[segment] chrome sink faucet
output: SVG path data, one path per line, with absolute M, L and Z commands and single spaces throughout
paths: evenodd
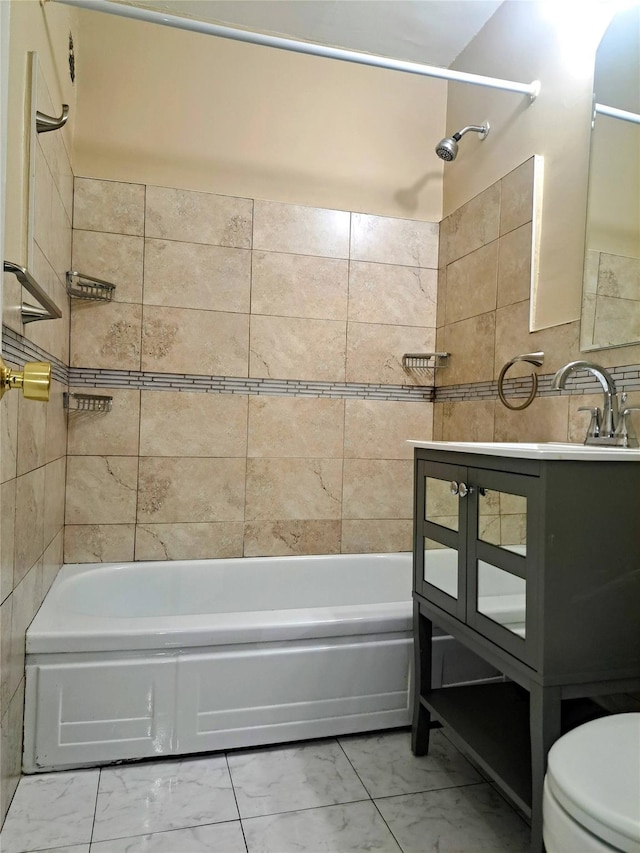
M 597 409 L 586 409 L 592 413 L 592 418 L 584 443 L 589 444 L 600 444 L 605 445 L 638 447 L 638 441 L 627 418 L 635 408 L 625 408 L 620 415 L 617 391 L 614 380 L 605 368 L 587 361 L 577 360 L 567 364 L 556 372 L 552 382 L 553 389 L 563 389 L 568 377 L 573 371 L 582 370 L 590 372 L 601 384 L 604 395 L 604 401 L 602 413 Z M 623 403 L 627 396 L 623 394 L 622 398 Z

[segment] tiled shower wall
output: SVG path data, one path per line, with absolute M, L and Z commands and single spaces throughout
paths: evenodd
M 30 271 L 63 311 L 63 319 L 22 325 L 19 307 L 22 300 L 33 301 L 12 274 L 3 274 L 3 358 L 9 366 L 19 368 L 27 360 L 50 360 L 56 365 L 49 404 L 26 400 L 16 389 L 6 393 L 0 403 L 1 459 L 0 513 L 1 517 L 0 628 L 1 664 L 0 701 L 1 737 L 1 781 L 0 825 L 3 819 L 20 776 L 22 743 L 25 632 L 62 564 L 63 543 L 66 437 L 66 415 L 63 404 L 64 381 L 68 359 L 69 313 L 64 278 L 70 264 L 73 179 L 68 155 L 60 134 L 43 134 L 37 138 L 35 153 L 35 191 L 32 242 L 33 259 Z M 43 79 L 38 80 L 38 106 L 48 114 L 56 114 Z M 24 264 L 23 258 L 6 258 Z
M 627 405 L 640 405 L 640 382 L 639 347 L 630 347 L 584 354 L 579 351 L 579 321 L 529 333 L 534 163 L 533 157 L 440 222 L 437 349 L 451 352 L 448 367 L 436 374 L 436 402 L 434 406 L 434 438 L 440 440 L 491 441 L 583 441 L 590 416 L 577 410 L 583 406 L 602 406 L 602 393 L 595 379 L 583 371 L 572 376 L 564 393 L 551 390 L 551 379 L 556 370 L 570 361 L 585 358 L 611 368 L 619 391 L 628 392 Z M 531 389 L 530 373 L 535 372 L 539 376 L 538 393 L 532 404 L 522 411 L 511 411 L 498 400 L 497 381 L 502 367 L 518 354 L 544 351 L 544 365 L 516 364 L 507 374 L 507 399 L 513 394 L 512 405 L 521 405 Z M 541 220 L 544 228 L 544 199 Z
M 435 342 L 438 230 L 436 224 L 164 188 L 76 178 L 72 261 L 75 269 L 117 284 L 112 303 L 73 302 L 71 344 L 72 391 L 113 395 L 113 409 L 109 414 L 70 413 L 64 561 L 136 560 L 410 550 L 412 454 L 405 439 L 431 436 L 433 374 L 404 372 L 401 365 L 402 353 L 433 351 Z

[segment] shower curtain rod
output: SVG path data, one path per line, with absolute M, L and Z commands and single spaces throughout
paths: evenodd
M 604 104 L 596 103 L 595 106 L 595 113 L 597 114 L 615 118 L 640 125 L 640 114 L 612 107 Z
M 540 81 L 526 84 L 433 66 L 324 45 L 245 30 L 179 16 L 110 0 L 54 0 L 64 4 L 117 15 L 138 20 L 264 46 L 355 63 L 481 86 L 528 95 L 531 101 L 535 100 L 540 90 Z

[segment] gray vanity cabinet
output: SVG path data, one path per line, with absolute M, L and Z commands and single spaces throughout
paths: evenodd
M 640 462 L 538 459 L 416 448 L 414 476 L 414 596 L 416 667 L 413 744 L 415 754 L 427 753 L 431 718 L 441 722 L 462 749 L 472 756 L 532 821 L 532 850 L 541 851 L 541 798 L 547 751 L 564 730 L 605 712 L 607 701 L 593 698 L 640 690 Z M 431 688 L 432 627 L 435 623 L 503 673 L 504 679 L 484 684 Z

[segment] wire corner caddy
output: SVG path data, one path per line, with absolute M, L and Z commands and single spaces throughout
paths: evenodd
M 113 396 L 68 392 L 64 392 L 63 397 L 64 408 L 71 412 L 87 412 L 106 413 L 111 412 Z
M 418 370 L 430 370 L 445 367 L 448 361 L 449 353 L 445 352 L 428 352 L 426 353 L 405 353 L 402 357 L 402 366 L 405 371 Z
M 110 282 L 75 271 L 66 272 L 67 292 L 71 297 L 94 301 L 111 301 L 115 290 L 116 286 Z

